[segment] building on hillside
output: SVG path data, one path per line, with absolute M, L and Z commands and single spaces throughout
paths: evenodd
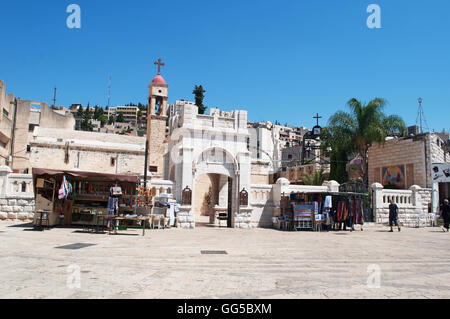
M 30 155 L 30 143 L 32 136 L 35 127 L 53 128 L 61 130 L 73 130 L 75 123 L 73 116 L 64 110 L 54 110 L 45 103 L 37 101 L 17 99 L 14 105 L 14 95 L 6 95 L 4 82 L 0 81 L 0 92 L 2 107 L 2 123 L 5 127 L 4 131 L 11 131 L 5 136 L 9 139 L 7 144 L 8 149 L 7 164 L 15 173 L 27 173 L 31 171 L 31 166 L 29 161 Z
M 138 124 L 139 114 L 141 114 L 139 108 L 136 106 L 112 106 L 107 110 L 107 114 L 108 120 L 113 116 L 116 120 L 119 114 L 123 114 L 124 122 L 129 123 L 133 123 L 136 125 Z
M 274 125 L 273 127 L 277 134 L 284 147 L 290 147 L 302 145 L 301 144 L 304 135 L 309 132 L 308 128 L 304 127 L 294 127 L 288 126 Z
M 14 109 L 14 104 L 15 96 L 12 94 L 6 94 L 5 83 L 0 79 L 0 166 L 4 166 L 9 165 L 12 159 L 11 156 L 11 137 L 13 134 L 12 129 L 13 125 Z

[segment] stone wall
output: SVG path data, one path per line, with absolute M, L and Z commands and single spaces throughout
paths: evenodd
M 398 212 L 399 222 L 406 227 L 420 227 L 431 226 L 435 220 L 435 215 L 429 212 L 429 206 L 431 203 L 431 189 L 427 188 L 422 188 L 416 185 L 412 186 L 409 190 L 395 190 L 383 189 L 382 185 L 378 183 L 375 183 L 371 186 L 373 191 L 373 209 L 376 222 L 380 224 L 387 224 L 389 221 L 389 207 L 392 198 L 399 208 L 399 214 Z
M 115 174 L 140 174 L 144 171 L 145 151 L 145 138 L 141 137 L 127 136 L 99 133 L 48 129 L 36 128 L 33 141 L 31 143 L 31 153 L 30 160 L 32 167 L 69 170 L 76 170 Z
M 178 222 L 178 227 L 181 228 L 190 229 L 194 229 L 195 227 L 195 217 L 191 206 L 182 206 L 181 205 L 180 210 L 177 214 Z
M 258 160 L 252 160 L 251 167 L 251 184 L 268 184 L 269 182 L 269 178 L 271 171 L 272 171 L 270 162 L 266 161 Z
M 18 220 L 25 221 L 33 219 L 35 207 L 35 203 L 32 182 L 32 176 L 25 174 L 13 174 L 11 169 L 6 166 L 0 166 L 0 220 L 12 220 L 16 221 Z
M 241 207 L 240 211 L 234 213 L 234 227 L 236 228 L 247 229 L 259 227 L 256 221 L 251 217 L 253 217 L 252 213 L 252 209 Z
M 19 199 L 11 198 L 9 199 L 0 199 L 0 220 L 11 220 L 15 221 L 18 220 L 25 221 L 29 221 L 33 220 L 35 207 L 35 203 L 34 199 Z

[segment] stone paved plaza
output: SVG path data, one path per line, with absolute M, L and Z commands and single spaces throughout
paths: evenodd
M 389 233 L 383 226 L 367 225 L 364 231 L 319 233 L 305 232 L 283 232 L 267 229 L 244 230 L 228 229 L 200 228 L 193 230 L 147 230 L 144 238 L 139 230 L 130 230 L 122 232 L 117 236 L 83 233 L 79 230 L 58 228 L 43 232 L 34 232 L 27 226 L 8 223 L 0 223 L 0 298 L 450 298 L 450 233 L 444 233 L 438 228 L 404 228 L 401 232 Z M 81 288 L 70 288 L 67 283 L 69 266 L 75 264 L 81 268 Z M 381 268 L 381 280 L 379 288 L 367 286 L 370 269 Z M 88 247 L 76 250 L 59 249 L 55 247 L 76 243 L 94 244 Z M 226 255 L 200 254 L 206 250 L 226 250 Z

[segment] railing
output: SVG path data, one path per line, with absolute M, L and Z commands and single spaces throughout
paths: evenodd
M 382 192 L 382 196 L 383 202 L 382 200 L 383 207 L 389 207 L 391 200 L 395 200 L 394 201 L 399 207 L 403 207 L 414 206 L 413 196 L 413 192 L 410 190 L 390 190 L 384 189 Z
M 251 185 L 250 196 L 250 204 L 253 205 L 264 205 L 268 203 L 272 203 L 273 201 L 272 190 L 273 192 L 273 185 L 259 185 L 254 184 L 256 185 Z
M 33 182 L 32 175 L 28 174 L 14 174 L 12 173 L 8 175 L 7 180 L 6 190 L 6 194 L 5 198 L 21 198 L 30 199 L 34 197 Z
M 400 190 L 384 189 L 381 184 L 376 183 L 371 186 L 373 193 L 373 209 L 377 223 L 388 223 L 389 219 L 389 206 L 392 199 L 398 207 L 398 216 L 400 223 L 408 227 L 423 227 L 431 225 L 434 223 L 434 215 L 428 212 L 428 208 L 431 201 L 431 190 L 422 188 L 418 186 L 413 186 L 408 190 Z
M 307 193 L 322 192 L 326 192 L 328 191 L 328 187 L 326 186 L 320 186 L 302 185 L 289 185 L 289 194 L 285 194 L 288 195 L 291 193 Z
M 157 194 L 155 195 L 158 196 L 161 194 L 173 194 L 174 192 L 174 182 L 173 182 L 169 180 L 151 180 L 147 182 L 147 187 L 155 191 L 153 192 Z

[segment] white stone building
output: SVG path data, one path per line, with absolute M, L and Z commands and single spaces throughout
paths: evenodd
M 139 175 L 144 171 L 145 149 L 145 138 L 141 137 L 69 130 L 48 129 L 39 127 L 36 127 L 33 133 L 33 137 L 30 143 L 31 147 L 30 154 L 30 162 L 33 168 L 47 168 L 65 170 L 75 170 L 114 174 L 122 174 Z

